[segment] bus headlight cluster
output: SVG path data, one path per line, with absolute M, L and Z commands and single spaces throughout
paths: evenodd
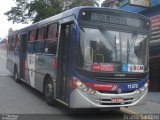
M 150 86 L 149 85 L 148 81 L 147 84 L 146 82 L 144 86 L 146 87 Z
M 96 90 L 94 90 L 88 87 L 77 78 L 75 77 L 74 76 L 73 80 L 77 88 L 86 93 L 91 95 L 96 93 Z
M 147 88 L 149 84 L 147 83 L 149 82 L 145 83 L 144 87 L 140 88 L 141 92 L 142 91 L 146 90 L 144 89 Z
M 138 90 L 137 89 L 137 94 L 141 94 L 141 92 L 143 92 L 148 86 L 149 84 L 147 83 L 149 82 L 145 83 L 144 87 L 143 87 Z

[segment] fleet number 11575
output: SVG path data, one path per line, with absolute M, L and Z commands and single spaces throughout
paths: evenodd
M 138 84 L 128 84 L 128 89 L 137 89 L 138 88 Z

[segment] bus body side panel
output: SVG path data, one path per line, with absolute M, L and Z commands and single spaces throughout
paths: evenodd
M 42 55 L 36 55 L 36 59 L 35 66 L 36 64 L 35 71 L 36 71 L 35 76 L 35 87 L 43 92 L 43 82 L 45 78 L 45 75 L 49 75 L 54 82 L 56 78 L 56 73 L 57 72 L 53 71 L 52 66 L 52 61 L 53 55 L 46 55 L 42 54 L 44 55 L 40 54 Z
M 26 70 L 25 74 L 26 78 L 24 79 L 26 79 L 26 83 L 27 83 L 33 87 L 34 87 L 34 83 L 33 85 L 30 81 L 34 81 L 35 77 L 35 71 L 34 73 L 35 69 L 35 55 L 33 54 L 27 53 L 26 56 Z
M 53 55 L 36 54 L 27 54 L 27 58 L 26 62 L 27 66 L 26 73 L 26 77 L 27 83 L 33 87 L 34 88 L 40 91 L 41 92 L 43 92 L 43 84 L 45 76 L 46 75 L 47 75 L 51 76 L 52 80 L 55 80 L 55 74 L 57 73 L 53 72 L 52 65 L 52 61 Z
M 20 73 L 20 68 L 19 70 L 20 66 L 20 60 L 19 55 L 20 57 L 19 50 L 15 50 L 15 65 L 17 65 L 18 71 L 18 76 Z M 13 69 L 14 69 L 14 68 L 13 67 Z

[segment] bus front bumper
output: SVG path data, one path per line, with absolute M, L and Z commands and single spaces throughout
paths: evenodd
M 79 89 L 74 89 L 71 94 L 70 98 L 70 102 L 69 107 L 72 108 L 100 108 L 117 107 L 130 106 L 137 105 L 141 105 L 145 104 L 146 96 L 148 89 L 148 88 L 149 87 L 145 86 L 139 89 L 134 91 L 134 92 L 118 94 L 111 94 L 101 93 L 97 91 L 96 92 L 95 94 L 91 95 L 84 92 Z

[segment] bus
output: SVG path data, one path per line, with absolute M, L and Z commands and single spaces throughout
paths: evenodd
M 149 19 L 143 16 L 130 12 L 115 9 L 91 7 L 87 6 L 81 6 L 63 12 L 59 14 L 41 21 L 19 30 L 12 32 L 8 35 L 7 65 L 7 69 L 13 74 L 15 82 L 22 81 L 44 94 L 45 99 L 48 104 L 54 105 L 56 100 L 67 106 L 74 109 L 83 108 L 111 108 L 109 109 L 119 108 L 123 106 L 128 106 L 139 105 L 145 103 L 145 99 L 148 89 L 148 69 L 149 71 L 148 63 L 149 53 L 148 55 L 149 28 L 150 24 Z

